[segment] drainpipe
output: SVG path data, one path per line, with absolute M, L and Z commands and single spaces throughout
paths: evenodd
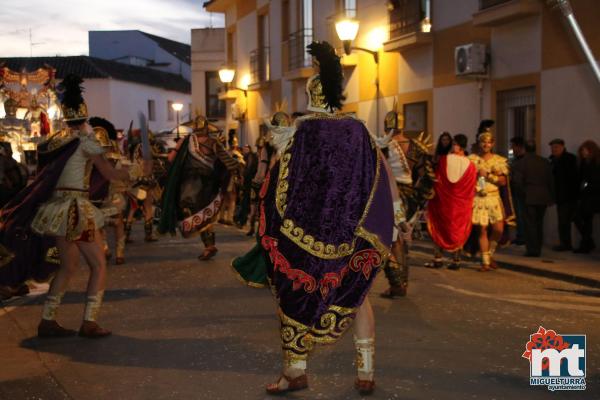
M 549 4 L 559 8 L 569 23 L 573 32 L 577 39 L 594 72 L 595 76 L 600 84 L 600 69 L 596 60 L 591 50 L 588 45 L 586 40 L 575 17 L 569 0 L 549 0 Z

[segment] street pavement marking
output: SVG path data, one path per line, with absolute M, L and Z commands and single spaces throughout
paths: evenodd
M 469 296 L 484 298 L 491 300 L 497 300 L 535 307 L 537 308 L 542 307 L 542 308 L 572 310 L 576 309 L 582 311 L 587 311 L 596 313 L 600 313 L 600 304 L 596 306 L 583 304 L 575 304 L 571 303 L 567 304 L 563 302 L 541 301 L 537 296 L 535 300 L 529 300 L 521 299 L 509 296 L 504 296 L 497 293 L 482 293 L 454 287 L 454 286 L 443 284 L 434 284 L 435 286 L 449 290 L 458 293 Z

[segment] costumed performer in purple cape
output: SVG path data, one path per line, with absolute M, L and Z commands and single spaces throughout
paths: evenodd
M 355 386 L 360 393 L 367 394 L 374 390 L 374 316 L 367 294 L 378 271 L 388 259 L 394 225 L 391 188 L 383 157 L 372 140 L 364 124 L 354 117 L 337 113 L 342 107 L 343 76 L 340 60 L 332 46 L 326 42 L 314 42 L 307 47 L 315 59 L 319 74 L 308 79 L 307 88 L 310 114 L 297 119 L 292 134 L 275 145 L 284 151 L 279 161 L 269 172 L 260 194 L 259 242 L 268 259 L 267 276 L 278 301 L 284 366 L 280 379 L 266 388 L 268 393 L 279 394 L 308 387 L 306 372 L 308 356 L 315 343 L 328 344 L 336 342 L 355 320 L 355 336 L 357 375 Z

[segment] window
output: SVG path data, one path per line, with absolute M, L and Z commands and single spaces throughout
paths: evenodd
M 511 137 L 521 137 L 526 140 L 535 140 L 536 120 L 536 87 L 529 87 L 497 92 L 497 115 L 496 138 L 496 148 L 499 154 L 507 154 Z
M 345 16 L 349 18 L 356 18 L 357 0 L 337 0 L 336 5 L 337 14 L 340 14 Z
M 172 107 L 173 103 L 173 101 L 169 101 L 171 100 L 167 101 L 167 120 L 169 121 L 173 121 L 174 119 L 174 111 Z
M 427 102 L 419 102 L 413 103 L 405 104 L 403 108 L 403 112 L 405 119 L 405 127 L 404 131 L 408 136 L 416 135 L 422 132 L 427 132 Z
M 425 10 L 429 0 L 391 0 L 388 4 L 390 27 L 390 41 L 406 34 L 416 32 L 421 30 L 421 22 L 425 17 Z
M 147 102 L 147 110 L 148 120 L 151 121 L 155 121 L 156 119 L 156 115 L 155 100 L 149 99 Z
M 258 48 L 250 53 L 251 77 L 252 83 L 265 82 L 270 80 L 269 44 L 269 15 L 266 13 L 258 15 Z
M 298 9 L 297 18 L 298 31 L 290 34 L 287 45 L 288 57 L 288 70 L 292 70 L 305 67 L 310 67 L 312 64 L 312 59 L 305 48 L 313 41 L 313 13 L 312 0 L 297 0 Z
M 225 103 L 223 100 L 219 100 L 218 96 L 221 85 L 217 71 L 208 71 L 205 73 L 206 87 L 206 91 L 205 95 L 206 103 L 206 114 L 207 118 L 220 119 L 224 119 L 226 114 Z

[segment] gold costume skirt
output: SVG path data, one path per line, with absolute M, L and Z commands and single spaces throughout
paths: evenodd
M 484 197 L 478 194 L 475 196 L 473 205 L 472 222 L 474 225 L 487 226 L 503 220 L 505 219 L 502 201 L 498 192 L 489 192 Z
M 89 201 L 87 192 L 83 192 L 67 190 L 56 190 L 49 201 L 41 205 L 34 218 L 31 225 L 32 230 L 39 235 L 48 236 L 64 237 L 69 241 L 85 241 L 90 242 L 94 241 L 96 231 L 104 226 L 104 216 L 102 212 Z

